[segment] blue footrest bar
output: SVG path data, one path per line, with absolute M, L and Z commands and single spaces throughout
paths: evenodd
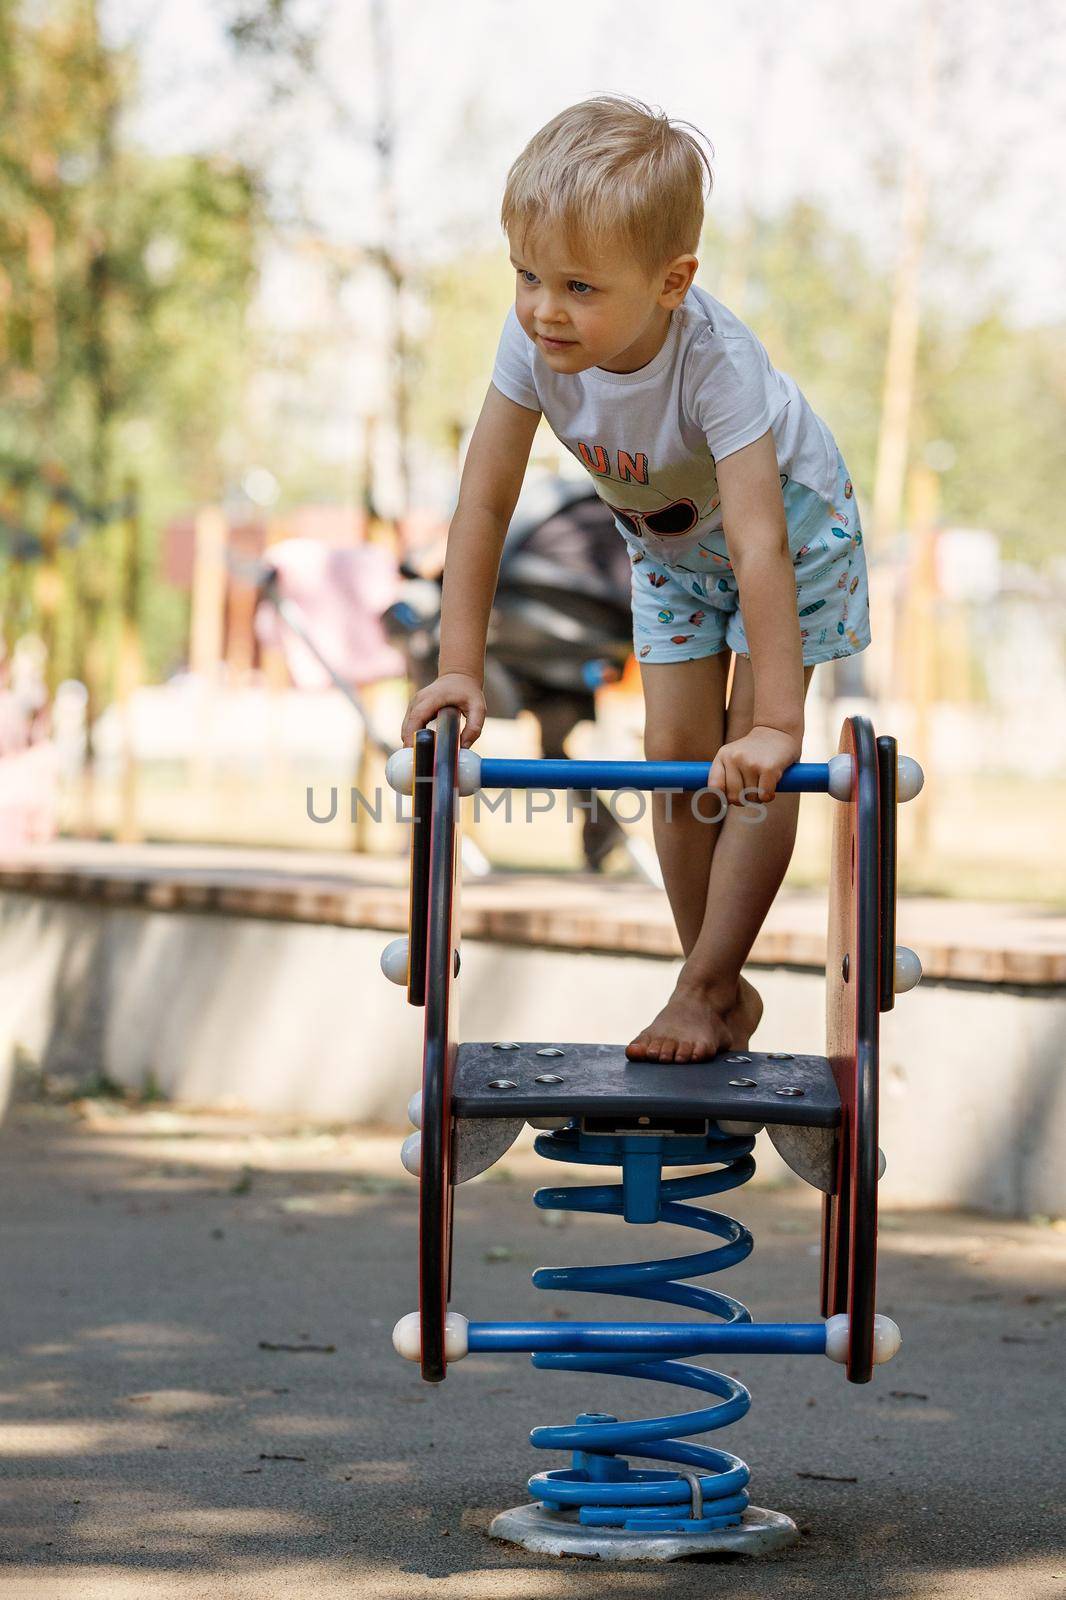
M 481 1351 L 544 1353 L 596 1353 L 624 1355 L 627 1359 L 714 1353 L 826 1354 L 826 1328 L 824 1323 L 735 1323 L 718 1325 L 705 1323 L 471 1322 L 468 1331 L 470 1353 Z

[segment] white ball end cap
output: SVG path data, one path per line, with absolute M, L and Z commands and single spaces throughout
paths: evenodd
M 393 790 L 402 794 L 411 794 L 413 788 L 414 766 L 414 750 L 410 747 L 404 747 L 390 754 L 387 760 L 385 770 L 386 780 Z
M 410 1098 L 407 1109 L 408 1119 L 415 1128 L 422 1129 L 422 1090 L 418 1089 Z
M 875 1364 L 883 1364 L 891 1360 L 898 1352 L 902 1344 L 902 1336 L 900 1328 L 891 1318 L 878 1314 L 874 1320 L 874 1350 L 873 1357 Z
M 445 1326 L 445 1353 L 447 1361 L 457 1361 L 464 1358 L 469 1352 L 469 1322 L 465 1316 L 456 1312 L 449 1312 L 446 1317 Z
M 893 985 L 895 994 L 907 992 L 917 986 L 923 974 L 920 958 L 913 949 L 901 945 L 895 947 Z
M 420 1176 L 421 1164 L 421 1131 L 410 1134 L 404 1141 L 401 1148 L 400 1158 L 403 1166 L 408 1173 L 416 1177 Z
M 406 986 L 409 975 L 409 940 L 407 936 L 401 936 L 391 941 L 383 948 L 380 959 L 380 966 L 384 975 L 393 983 Z
M 897 760 L 897 802 L 905 802 L 911 800 L 920 793 L 924 785 L 924 772 L 919 763 L 913 758 L 901 755 Z
M 459 750 L 458 761 L 458 788 L 460 796 L 468 796 L 476 793 L 481 787 L 481 754 L 471 749 L 465 748 Z
M 415 1362 L 421 1361 L 421 1318 L 419 1312 L 412 1312 L 402 1317 L 393 1329 L 392 1340 L 394 1348 L 402 1358 Z M 453 1362 L 464 1358 L 469 1352 L 468 1319 L 460 1313 L 448 1312 L 445 1323 L 445 1356 L 447 1361 Z
M 877 1313 L 874 1319 L 873 1359 L 875 1364 L 884 1364 L 896 1355 L 902 1344 L 902 1336 L 898 1325 L 890 1318 Z M 849 1319 L 846 1314 L 837 1314 L 826 1319 L 826 1354 L 831 1360 L 841 1363 L 846 1362 L 848 1353 Z
M 847 1358 L 848 1342 L 848 1318 L 846 1314 L 835 1314 L 827 1319 L 825 1324 L 826 1336 L 825 1353 L 829 1359 L 839 1363 L 845 1362 Z
M 828 765 L 828 792 L 834 798 L 841 801 L 850 800 L 852 785 L 852 757 L 844 753 L 839 753 L 830 758 Z
M 397 1353 L 406 1360 L 419 1361 L 421 1356 L 421 1320 L 418 1311 L 407 1314 L 398 1321 L 393 1330 L 392 1337 L 393 1346 Z

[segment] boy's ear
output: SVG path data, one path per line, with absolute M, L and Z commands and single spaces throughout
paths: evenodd
M 680 305 L 691 284 L 699 264 L 696 256 L 692 254 L 684 254 L 673 259 L 667 266 L 662 279 L 662 289 L 659 296 L 659 303 L 668 309 L 673 309 Z

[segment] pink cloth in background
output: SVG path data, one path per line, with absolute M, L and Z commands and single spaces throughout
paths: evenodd
M 380 615 L 398 597 L 401 582 L 395 558 L 381 546 L 367 545 L 340 548 L 309 539 L 289 539 L 270 546 L 262 557 L 278 570 L 277 591 L 282 599 L 293 602 L 299 610 L 299 622 L 340 677 L 357 687 L 406 673 L 404 657 L 388 643 Z M 328 674 L 304 644 L 279 617 L 274 607 L 264 600 L 257 608 L 254 630 L 261 645 L 282 651 L 295 687 L 319 690 L 331 686 Z
M 4 689 L 0 691 L 0 758 L 27 748 L 29 734 L 29 718 L 26 707 L 12 691 Z
M 57 833 L 59 755 L 56 746 L 51 741 L 44 741 L 0 758 L 0 851 L 17 851 L 21 846 L 53 839 Z

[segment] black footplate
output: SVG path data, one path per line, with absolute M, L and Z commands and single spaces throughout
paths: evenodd
M 452 1086 L 452 1115 L 459 1118 L 589 1116 L 599 1125 L 610 1123 L 650 1131 L 706 1118 L 829 1128 L 840 1125 L 840 1097 L 829 1062 L 825 1056 L 731 1051 L 703 1061 L 684 1064 L 628 1061 L 621 1045 L 582 1043 L 512 1043 L 504 1041 L 460 1043 Z

